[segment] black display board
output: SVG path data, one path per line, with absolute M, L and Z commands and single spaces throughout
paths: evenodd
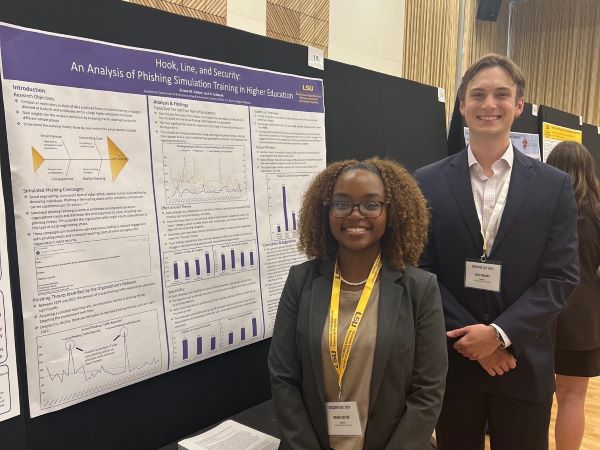
M 595 161 L 596 165 L 596 175 L 600 178 L 600 127 L 595 125 L 584 123 L 582 127 L 582 143 L 590 152 Z
M 526 102 L 522 113 L 520 117 L 516 119 L 511 127 L 511 131 L 517 132 L 524 133 L 536 134 L 540 132 L 540 126 L 539 115 L 533 115 L 533 109 L 534 105 Z
M 448 137 L 447 154 L 452 155 L 459 152 L 466 147 L 466 143 L 464 135 L 464 128 L 466 125 L 460 111 L 460 102 L 457 96 L 455 101 L 449 128 Z
M 539 106 L 539 114 L 541 122 L 545 122 L 576 130 L 581 130 L 582 128 L 580 121 L 580 117 L 576 115 L 567 112 L 543 105 Z
M 328 160 L 356 157 L 363 158 L 376 154 L 396 158 L 412 170 L 445 156 L 446 148 L 443 104 L 437 101 L 437 89 L 358 68 L 328 61 L 324 72 L 307 66 L 307 48 L 117 0 L 96 0 L 92 2 L 77 0 L 20 0 L 16 2 L 4 2 L 0 11 L 0 21 L 37 29 L 242 65 L 324 79 Z M 29 418 L 21 309 L 8 155 L 3 108 L 0 101 L 0 155 L 7 213 L 8 253 L 13 268 L 11 272 L 22 416 L 0 423 L 0 449 L 20 450 L 75 449 L 155 449 L 270 398 L 267 362 L 269 341 L 263 341 L 153 378 L 35 419 Z
M 466 125 L 460 112 L 458 98 L 455 103 L 449 131 L 448 138 L 448 156 L 459 152 L 465 148 L 464 128 Z M 539 116 L 533 115 L 533 105 L 530 103 L 525 103 L 523 111 L 520 117 L 514 121 L 511 127 L 511 131 L 523 133 L 538 134 L 540 130 Z
M 391 158 L 401 162 L 411 172 L 423 166 L 446 157 L 445 104 L 439 101 L 437 88 L 326 59 L 324 84 L 326 113 L 327 157 L 328 161 L 350 158 L 364 159 L 374 155 Z

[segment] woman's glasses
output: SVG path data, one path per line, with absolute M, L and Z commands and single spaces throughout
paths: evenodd
M 352 214 L 353 210 L 357 207 L 361 215 L 366 218 L 376 218 L 381 216 L 384 207 L 387 203 L 379 201 L 369 200 L 358 203 L 354 203 L 344 200 L 337 200 L 329 202 L 329 208 L 331 216 L 338 218 L 345 218 Z

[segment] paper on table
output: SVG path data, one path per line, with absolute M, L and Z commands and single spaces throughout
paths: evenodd
M 206 432 L 191 438 L 185 439 L 178 443 L 179 450 L 229 450 L 233 449 L 248 450 L 277 450 L 280 441 L 276 438 L 243 425 L 231 420 L 227 420 L 214 428 Z

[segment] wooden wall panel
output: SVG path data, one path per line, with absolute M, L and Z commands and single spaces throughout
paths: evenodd
M 425 2 L 418 0 L 406 0 L 404 52 L 404 77 L 421 83 L 444 88 L 446 95 L 446 117 L 449 118 L 453 108 L 453 103 L 456 92 L 456 59 L 458 40 L 459 14 L 459 0 L 432 0 Z
M 225 25 L 226 21 L 227 5 L 227 0 L 130 0 L 130 2 L 162 10 L 180 15 L 220 24 Z
M 512 58 L 522 69 L 527 80 L 526 99 L 530 103 L 542 104 L 574 114 L 582 116 L 587 123 L 600 124 L 600 2 L 596 0 L 529 0 L 514 4 L 511 28 L 511 42 Z M 463 70 L 484 54 L 492 52 L 507 55 L 509 2 L 503 3 L 497 22 L 484 22 L 475 20 L 477 0 L 467 0 L 467 17 L 465 23 L 465 53 Z
M 267 21 L 266 26 L 267 36 L 288 42 L 320 48 L 324 51 L 324 55 L 327 56 L 329 33 L 329 0 L 267 0 Z
M 482 56 L 490 53 L 507 54 L 508 24 L 508 1 L 503 1 L 496 22 L 482 21 L 476 19 L 477 9 L 477 0 L 467 0 L 465 7 L 465 32 L 464 45 L 463 72 L 473 63 Z
M 523 70 L 528 83 L 527 94 L 528 101 L 549 106 L 584 117 L 585 122 L 600 125 L 600 2 L 596 0 L 530 0 L 514 6 L 512 25 L 513 57 Z

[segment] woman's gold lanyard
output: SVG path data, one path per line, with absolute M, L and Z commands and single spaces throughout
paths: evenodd
M 341 401 L 343 376 L 347 365 L 354 340 L 360 323 L 382 265 L 381 258 L 381 254 L 379 254 L 372 267 L 365 286 L 363 290 L 344 339 L 341 353 L 338 357 L 338 332 L 339 324 L 338 320 L 340 295 L 341 289 L 341 277 L 337 261 L 335 267 L 330 304 L 329 329 L 328 331 L 329 341 L 329 350 L 332 363 L 338 374 L 338 388 L 339 386 L 338 400 Z

